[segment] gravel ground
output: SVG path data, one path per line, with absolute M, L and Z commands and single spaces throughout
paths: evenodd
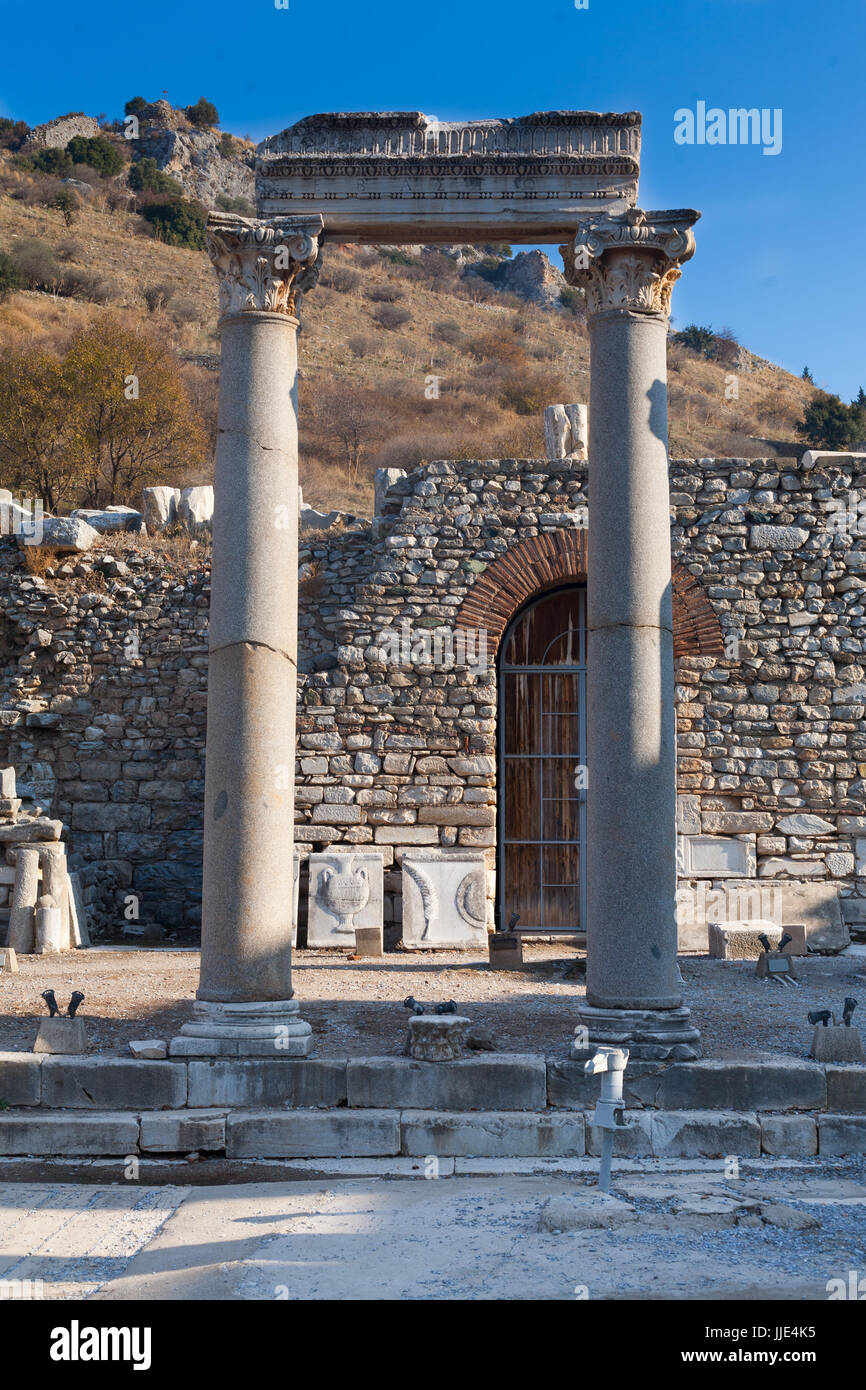
M 381 963 L 350 960 L 346 955 L 298 951 L 294 963 L 294 984 L 303 1015 L 313 1026 L 319 1056 L 400 1054 L 405 1043 L 407 1013 L 399 1006 L 409 993 L 424 1003 L 454 999 L 474 1023 L 491 1030 L 497 1050 L 567 1057 L 576 1020 L 575 1001 L 584 994 L 583 956 L 569 947 L 536 943 L 526 945 L 523 971 L 491 972 L 485 958 L 471 953 L 392 953 Z M 51 986 L 64 1010 L 73 989 L 82 989 L 92 1051 L 126 1056 L 128 1041 L 138 1038 L 171 1038 L 189 1017 L 198 981 L 198 952 L 144 949 L 108 950 L 93 949 L 53 958 L 21 957 L 19 974 L 0 973 L 0 1051 L 30 1051 L 39 1015 L 44 1012 L 40 992 Z M 852 948 L 844 956 L 807 958 L 796 965 L 802 982 L 794 988 L 756 979 L 752 962 L 722 962 L 700 957 L 681 958 L 685 1002 L 691 1007 L 707 1056 L 730 1057 L 746 1051 L 807 1057 L 812 1031 L 805 1018 L 809 1008 L 830 1007 L 840 1014 L 845 995 L 866 995 L 866 948 Z M 866 1024 L 865 998 L 860 1029 Z

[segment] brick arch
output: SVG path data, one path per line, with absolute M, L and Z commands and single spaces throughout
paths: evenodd
M 465 629 L 486 629 L 488 646 L 496 650 L 512 617 L 528 600 L 564 583 L 587 581 L 587 531 L 576 528 L 544 533 L 524 539 L 500 556 L 477 578 L 458 611 L 456 625 Z M 674 644 L 674 657 L 691 655 L 720 656 L 724 654 L 724 642 L 719 620 L 700 582 L 679 561 L 674 561 L 672 572 Z

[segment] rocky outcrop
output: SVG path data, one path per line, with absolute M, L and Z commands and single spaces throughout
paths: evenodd
M 219 197 L 242 198 L 255 205 L 255 184 L 253 170 L 254 150 L 234 141 L 234 155 L 227 158 L 221 153 L 221 135 L 213 130 L 193 128 L 168 102 L 160 101 L 145 108 L 140 114 L 139 139 L 133 143 L 133 157 L 137 160 L 147 157 L 155 159 L 158 168 L 178 181 L 186 194 L 210 208 L 217 205 Z
M 533 302 L 545 305 L 558 304 L 561 291 L 567 286 L 563 273 L 552 265 L 543 251 L 519 252 L 513 259 L 504 262 L 497 284 L 501 288 Z

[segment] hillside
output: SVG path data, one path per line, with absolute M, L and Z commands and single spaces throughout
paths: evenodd
M 320 284 L 303 306 L 301 341 L 301 478 L 306 501 L 360 511 L 372 505 L 372 470 L 379 466 L 412 467 L 431 457 L 522 457 L 543 455 L 541 409 L 546 403 L 588 399 L 588 343 L 580 294 L 566 289 L 560 302 L 561 276 L 538 252 L 512 260 L 509 248 L 364 248 L 327 244 Z M 0 350 L 39 342 L 60 352 L 78 328 L 107 314 L 147 326 L 176 352 L 191 401 L 214 436 L 217 380 L 216 282 L 204 252 L 160 242 L 124 191 L 127 175 L 92 180 L 68 221 L 50 202 L 52 189 L 10 152 L 0 154 L 0 250 L 14 256 L 35 245 L 55 269 L 54 289 L 17 289 L 0 302 Z M 734 342 L 721 339 L 715 360 L 670 342 L 670 454 L 677 456 L 762 456 L 799 451 L 795 426 L 815 388 L 754 356 Z M 186 175 L 177 140 L 157 131 L 146 148 L 160 153 L 181 183 Z M 221 160 L 218 172 L 232 189 L 247 172 L 249 150 L 243 146 L 243 160 Z M 198 159 L 195 187 L 213 186 L 213 177 Z M 725 399 L 731 373 L 737 378 L 738 400 Z M 203 481 L 203 476 L 165 479 L 173 483 Z

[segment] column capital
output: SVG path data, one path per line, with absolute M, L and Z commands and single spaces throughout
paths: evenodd
M 316 287 L 321 261 L 320 237 L 324 227 L 321 216 L 289 218 L 253 219 L 231 214 L 209 213 L 206 230 L 207 250 L 219 278 L 221 316 L 236 316 L 253 312 L 266 312 L 295 317 L 303 292 Z
M 623 213 L 597 215 L 578 222 L 575 239 L 561 248 L 568 283 L 585 289 L 588 315 L 614 310 L 669 316 L 672 287 L 681 274 L 680 265 L 694 255 L 695 242 L 691 228 L 701 215 L 693 209 L 647 212 L 632 207 Z

